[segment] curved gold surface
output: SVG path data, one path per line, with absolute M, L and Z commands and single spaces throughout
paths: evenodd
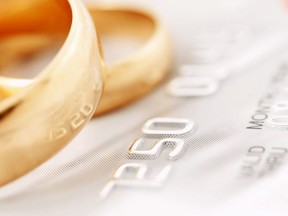
M 47 67 L 28 85 L 25 80 L 12 80 L 2 78 L 0 82 L 7 84 L 11 87 L 9 91 L 5 90 L 5 94 L 11 95 L 2 99 L 0 105 L 0 185 L 6 184 L 31 170 L 52 156 L 69 142 L 91 118 L 100 99 L 103 87 L 102 75 L 103 65 L 99 47 L 99 42 L 96 36 L 91 17 L 80 1 L 76 0 L 41 0 L 17 1 L 17 8 L 14 0 L 3 2 L 0 11 L 0 31 L 1 39 L 10 38 L 16 35 L 37 33 L 46 34 L 57 34 L 61 31 L 68 36 L 61 49 Z M 21 87 L 21 92 L 15 89 Z
M 144 41 L 144 45 L 132 55 L 127 58 L 120 59 L 114 64 L 107 66 L 107 80 L 105 83 L 105 87 L 101 101 L 95 115 L 103 114 L 130 103 L 154 89 L 167 75 L 171 66 L 171 62 L 172 51 L 170 38 L 166 27 L 161 20 L 148 12 L 133 8 L 117 7 L 90 7 L 89 10 L 95 25 L 100 35 L 126 35 L 138 37 Z M 6 52 L 10 50 L 10 55 L 6 58 L 5 62 L 15 62 L 18 55 L 21 50 L 29 50 L 29 44 L 34 51 L 42 45 L 48 42 L 41 35 L 37 40 L 29 41 L 29 37 L 20 39 L 22 46 L 16 44 L 20 42 L 11 41 L 6 43 L 13 43 L 12 48 L 6 48 Z M 15 84 L 12 79 L 8 82 L 0 77 L 0 98 L 8 97 L 23 86 Z M 29 80 L 23 81 L 28 84 Z M 28 44 L 27 46 L 23 48 L 24 44 Z M 1 68 L 1 60 L 0 65 Z
M 166 78 L 171 67 L 172 57 L 172 53 L 171 42 L 167 28 L 161 20 L 150 13 L 133 8 L 113 7 L 115 8 L 90 8 L 89 10 L 100 34 L 117 35 L 121 34 L 132 35 L 142 38 L 144 41 L 144 45 L 132 55 L 129 58 L 121 59 L 117 62 L 107 67 L 107 81 L 105 84 L 104 92 L 98 108 L 95 115 L 102 114 L 123 106 L 146 94 L 156 87 L 162 80 Z

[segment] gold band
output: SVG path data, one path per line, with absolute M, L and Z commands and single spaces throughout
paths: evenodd
M 133 35 L 142 38 L 145 42 L 144 46 L 127 59 L 120 59 L 117 63 L 110 65 L 112 66 L 107 65 L 107 81 L 105 85 L 103 96 L 97 109 L 96 114 L 102 114 L 127 104 L 146 94 L 153 89 L 165 78 L 171 67 L 172 57 L 171 41 L 166 27 L 161 21 L 161 20 L 150 13 L 132 8 L 115 7 L 111 8 L 90 8 L 89 10 L 100 34 L 106 34 L 110 35 L 120 34 Z
M 100 34 L 117 35 L 131 35 L 142 39 L 146 42 L 143 47 L 131 56 L 129 58 L 121 59 L 117 62 L 107 67 L 107 79 L 101 101 L 95 115 L 99 115 L 123 106 L 146 94 L 150 91 L 165 78 L 171 65 L 171 45 L 170 38 L 165 25 L 160 20 L 150 13 L 132 8 L 115 7 L 111 8 L 107 7 L 91 7 L 89 10 L 97 30 Z M 2 93 L 2 97 L 7 97 L 12 94 L 18 89 L 23 87 L 23 85 L 15 86 L 15 79 L 11 79 L 9 83 L 5 77 L 4 81 L 0 76 L 0 98 Z M 22 81 L 23 82 L 27 84 L 30 81 Z M 16 47 L 14 43 L 13 47 Z
M 0 174 L 0 185 L 6 184 L 31 170 L 52 156 L 70 141 L 81 129 L 92 116 L 100 100 L 103 86 L 102 74 L 103 70 L 103 63 L 97 39 L 91 18 L 88 12 L 79 0 L 32 0 L 22 2 L 18 9 L 12 1 L 3 4 L 5 15 L 1 12 L 0 31 L 1 39 L 28 32 L 55 33 L 56 35 L 60 31 L 69 31 L 66 41 L 56 56 L 42 72 L 28 86 L 22 81 L 13 81 L 10 86 L 22 87 L 21 91 L 17 91 L 5 99 L 1 100 L 0 107 Z M 53 18 L 49 19 L 49 13 L 53 13 Z M 2 79 L 4 83 L 9 85 L 9 81 Z M 33 1 L 33 5 L 26 6 Z M 10 10 L 10 5 L 14 10 Z
M 15 5 L 7 3 L 6 8 L 11 9 L 10 14 L 13 19 L 6 14 L 0 13 L 0 49 L 7 51 L 7 57 L 0 60 L 0 69 L 10 62 L 14 62 L 20 56 L 30 51 L 34 52 L 50 44 L 52 40 L 47 40 L 52 34 L 56 38 L 68 34 L 67 39 L 60 51 L 50 64 L 34 80 L 25 80 L 0 77 L 0 147 L 0 172 L 6 174 L 0 177 L 0 185 L 7 183 L 31 170 L 52 156 L 70 141 L 80 130 L 92 116 L 100 99 L 103 85 L 101 73 L 103 72 L 103 62 L 101 56 L 101 48 L 93 30 L 93 24 L 83 5 L 74 0 L 32 0 L 22 2 L 26 9 L 20 13 L 10 8 Z M 134 35 L 146 41 L 145 45 L 132 56 L 125 59 L 121 59 L 115 64 L 108 67 L 106 87 L 98 109 L 95 115 L 101 114 L 122 106 L 144 95 L 156 86 L 165 76 L 169 70 L 171 59 L 171 51 L 170 40 L 166 28 L 158 19 L 146 12 L 128 8 L 90 8 L 90 13 L 98 30 L 103 34 L 123 34 Z M 53 13 L 53 19 L 45 20 L 49 15 L 49 13 Z M 68 30 L 72 21 L 71 30 Z M 33 15 L 34 11 L 38 12 Z

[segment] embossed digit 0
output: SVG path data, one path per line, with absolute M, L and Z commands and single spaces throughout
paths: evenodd
M 265 126 L 266 126 L 277 129 L 283 129 L 287 130 L 288 128 L 288 116 L 270 116 L 272 117 L 268 117 L 268 118 L 265 122 Z
M 166 138 L 170 137 L 181 136 L 190 135 L 190 134 L 195 128 L 195 123 L 186 119 L 172 118 L 154 118 L 149 120 L 143 125 L 142 132 L 146 137 L 153 138 Z M 164 129 L 166 128 L 174 128 L 172 129 Z

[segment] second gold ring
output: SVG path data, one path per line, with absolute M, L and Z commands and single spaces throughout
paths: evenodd
M 106 113 L 115 109 L 121 107 L 134 101 L 138 98 L 146 94 L 157 86 L 166 76 L 171 66 L 171 58 L 172 54 L 170 37 L 166 27 L 158 18 L 148 12 L 133 8 L 121 7 L 90 7 L 89 11 L 94 21 L 94 23 L 100 35 L 125 35 L 137 37 L 144 40 L 144 45 L 132 55 L 127 58 L 120 59 L 115 63 L 107 67 L 107 77 L 104 90 L 103 95 L 98 108 L 94 116 Z M 0 77 L 0 92 L 7 97 L 30 83 L 30 80 L 23 80 L 20 82 L 16 79 Z M 14 44 L 12 49 L 17 50 L 17 46 Z

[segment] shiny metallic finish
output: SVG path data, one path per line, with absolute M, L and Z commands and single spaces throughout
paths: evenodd
M 26 11 L 17 15 L 22 18 L 14 22 L 6 31 L 9 38 L 9 34 L 18 34 L 17 30 L 21 31 L 16 23 L 21 22 L 30 23 L 24 19 L 29 20 L 31 15 L 36 11 L 42 11 L 41 18 L 47 13 L 47 6 L 56 11 L 61 7 L 62 13 L 54 13 L 60 19 L 69 18 L 72 13 L 71 22 L 66 24 L 71 27 L 65 43 L 59 52 L 49 65 L 37 76 L 32 84 L 26 87 L 1 101 L 0 106 L 1 119 L 0 120 L 0 171 L 3 175 L 0 176 L 0 185 L 3 185 L 25 174 L 41 164 L 55 154 L 71 141 L 80 131 L 91 118 L 100 100 L 103 86 L 102 73 L 104 72 L 102 58 L 98 48 L 99 42 L 93 27 L 93 23 L 88 12 L 79 0 L 64 1 L 39 1 L 39 4 L 27 6 Z M 31 28 L 35 31 L 40 31 L 49 30 L 49 24 L 46 29 L 41 29 L 42 27 L 31 25 Z M 1 24 L 0 28 L 3 32 L 7 26 Z M 9 8 L 12 15 L 14 13 L 13 8 Z M 5 23 L 5 20 L 1 19 L 1 23 Z M 59 27 L 55 22 L 55 28 Z M 12 82 L 13 85 L 18 83 Z M 7 22 L 11 22 L 10 18 Z M 68 28 L 64 24 L 64 28 Z
M 208 77 L 200 77 L 194 76 L 196 77 L 182 77 L 176 78 L 169 83 L 168 88 L 167 88 L 169 93 L 174 96 L 181 97 L 195 97 L 206 96 L 210 95 L 214 93 L 218 90 L 219 86 L 218 82 L 212 78 Z

